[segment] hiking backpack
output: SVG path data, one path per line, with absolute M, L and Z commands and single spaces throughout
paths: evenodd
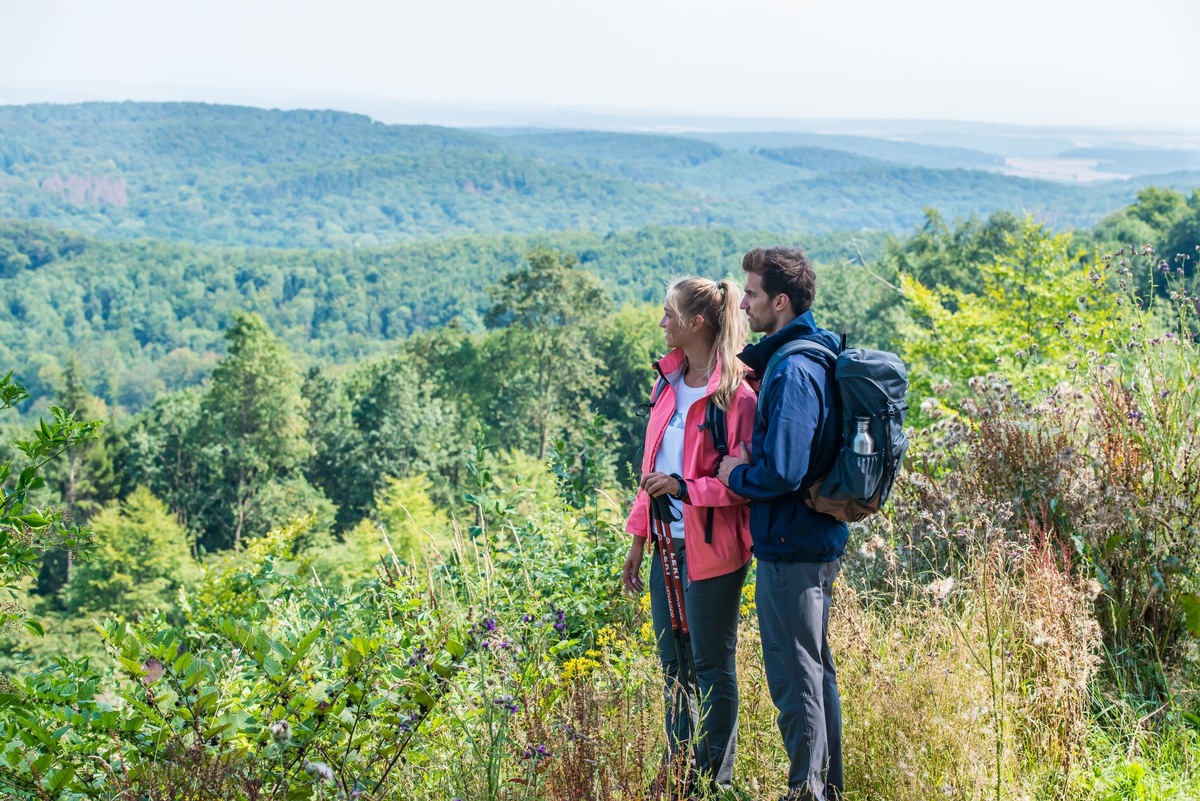
M 908 385 L 906 368 L 896 355 L 888 352 L 846 347 L 838 355 L 813 341 L 797 340 L 786 344 L 773 354 L 763 373 L 759 391 L 758 422 L 765 425 L 766 417 L 763 400 L 780 364 L 787 356 L 800 351 L 812 351 L 824 354 L 834 361 L 835 406 L 840 420 L 841 444 L 833 466 L 827 474 L 808 487 L 805 501 L 810 508 L 845 522 L 856 522 L 879 511 L 889 496 L 909 442 L 902 426 L 908 407 L 904 400 Z M 850 445 L 856 432 L 858 418 L 868 418 L 868 430 L 875 445 L 873 454 L 857 454 Z

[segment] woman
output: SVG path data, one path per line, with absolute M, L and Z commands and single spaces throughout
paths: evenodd
M 701 428 L 709 402 L 725 411 L 728 453 L 752 439 L 756 397 L 745 381 L 737 356 L 747 340 L 747 323 L 739 308 L 742 293 L 733 282 L 684 277 L 669 286 L 660 323 L 670 352 L 654 365 L 665 383 L 656 382 L 646 434 L 640 488 L 625 530 L 634 536 L 622 570 L 626 593 L 641 593 L 640 567 L 649 541 L 653 539 L 650 497 L 669 496 L 676 520 L 670 524 L 671 538 L 682 578 L 684 601 L 701 704 L 698 710 L 692 687 L 682 686 L 665 585 L 662 554 L 655 548 L 649 579 L 653 624 L 664 673 L 669 764 L 685 760 L 694 746 L 698 774 L 722 787 L 731 784 L 735 752 L 738 702 L 735 653 L 741 592 L 751 555 L 747 505 L 714 477 L 720 459 L 707 430 Z M 697 713 L 704 730 L 693 731 Z

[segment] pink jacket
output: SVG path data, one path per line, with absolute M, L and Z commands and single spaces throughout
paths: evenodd
M 709 381 L 705 396 L 690 407 L 685 421 L 683 477 L 687 484 L 688 499 L 684 506 L 684 527 L 689 580 L 699 580 L 729 574 L 750 560 L 749 510 L 745 499 L 731 491 L 715 477 L 719 457 L 707 431 L 701 429 L 708 400 L 720 381 L 721 368 L 719 363 Z M 740 444 L 752 440 L 757 396 L 743 380 L 726 415 L 727 447 L 731 455 Z M 675 410 L 675 393 L 669 381 L 649 414 L 641 472 L 652 472 L 665 429 Z M 639 490 L 625 528 L 628 533 L 653 539 L 650 524 L 648 494 Z M 684 361 L 683 349 L 675 349 L 655 365 L 665 377 L 680 379 Z M 712 542 L 705 542 L 708 507 L 715 507 Z

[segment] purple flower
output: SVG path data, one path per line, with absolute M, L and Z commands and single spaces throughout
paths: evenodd
M 538 760 L 547 758 L 551 756 L 551 751 L 543 743 L 538 745 L 526 748 L 523 753 L 523 758 L 527 760 L 535 759 Z
M 424 644 L 421 644 L 413 653 L 408 660 L 408 664 L 410 667 L 414 667 L 423 662 L 428 654 L 428 650 Z

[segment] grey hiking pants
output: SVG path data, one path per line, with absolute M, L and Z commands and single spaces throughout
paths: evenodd
M 735 756 L 739 697 L 736 673 L 736 646 L 741 593 L 749 564 L 730 574 L 692 582 L 687 581 L 686 549 L 678 550 L 677 555 L 684 587 L 685 609 L 690 631 L 691 648 L 702 702 L 698 709 L 692 687 L 683 687 L 679 681 L 679 662 L 666 597 L 661 556 L 656 546 L 649 578 L 652 617 L 664 678 L 668 756 L 676 756 L 680 747 L 691 748 L 697 720 L 704 721 L 699 740 L 697 772 L 720 785 L 731 784 Z
M 835 801 L 840 798 L 844 787 L 841 740 L 842 716 L 834 666 L 828 642 L 828 627 L 833 581 L 840 568 L 840 559 L 829 563 L 764 562 L 758 561 L 756 596 L 766 676 L 773 701 L 779 712 L 778 724 L 790 761 L 788 798 L 818 801 Z

